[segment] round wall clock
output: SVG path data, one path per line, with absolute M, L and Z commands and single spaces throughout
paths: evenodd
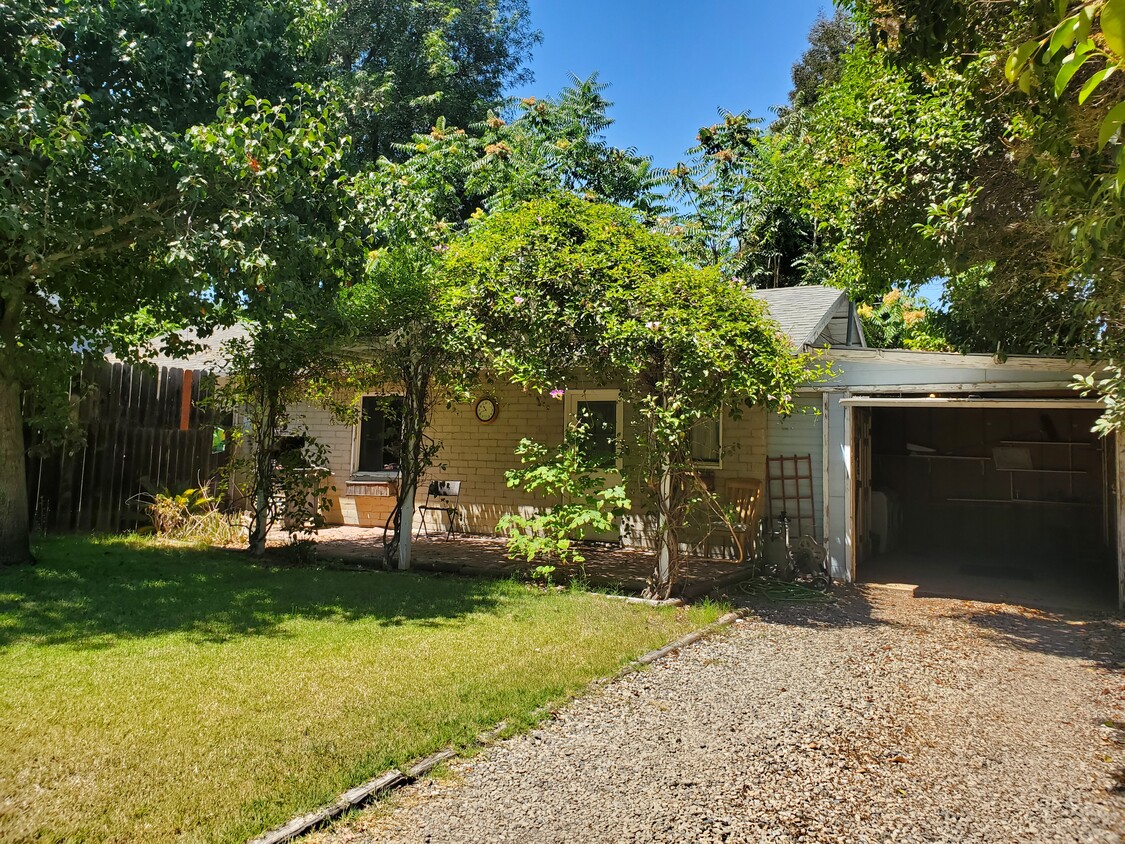
M 494 398 L 485 397 L 478 400 L 475 406 L 475 414 L 478 420 L 484 423 L 489 423 L 495 420 L 498 414 L 498 404 Z

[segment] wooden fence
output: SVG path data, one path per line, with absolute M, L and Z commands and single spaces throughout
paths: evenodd
M 79 428 L 85 432 L 77 448 L 44 450 L 29 431 L 27 469 L 29 507 L 34 525 L 44 530 L 117 531 L 147 523 L 143 503 L 136 499 L 139 494 L 166 489 L 177 492 L 209 482 L 226 462 L 228 449 L 221 429 L 225 420 L 218 410 L 208 405 L 212 382 L 205 372 L 170 368 L 152 369 L 119 363 L 89 366 L 71 390 L 77 405 Z

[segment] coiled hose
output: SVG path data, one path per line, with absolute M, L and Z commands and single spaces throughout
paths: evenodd
M 831 603 L 835 600 L 833 596 L 827 593 L 807 587 L 799 583 L 782 581 L 768 578 L 756 578 L 739 583 L 739 589 L 749 596 L 761 598 L 776 602 L 790 602 Z

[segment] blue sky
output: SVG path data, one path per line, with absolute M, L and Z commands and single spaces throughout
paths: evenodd
M 614 105 L 609 114 L 616 122 L 606 134 L 613 146 L 635 147 L 640 154 L 650 156 L 657 166 L 668 167 L 685 158 L 684 152 L 695 143 L 697 128 L 717 122 L 719 107 L 771 120 L 770 106 L 786 103 L 791 84 L 791 66 L 807 48 L 807 34 L 819 13 L 834 14 L 832 3 L 824 0 L 787 0 L 781 3 L 752 0 L 696 0 L 529 0 L 533 26 L 543 33 L 543 43 L 536 48 L 530 66 L 536 76 L 533 83 L 509 91 L 516 96 L 550 96 L 569 84 L 571 72 L 583 79 L 596 71 L 610 86 L 605 95 Z M 942 284 L 936 280 L 923 286 L 919 294 L 932 302 L 939 298 Z
M 529 0 L 533 25 L 543 33 L 543 43 L 536 48 L 531 64 L 536 81 L 509 92 L 520 97 L 553 95 L 568 83 L 570 72 L 583 78 L 596 71 L 611 86 L 605 96 L 615 104 L 609 115 L 617 121 L 607 134 L 612 145 L 636 148 L 640 154 L 651 156 L 657 166 L 671 167 L 693 143 L 698 127 L 716 122 L 720 106 L 735 112 L 746 110 L 769 121 L 769 106 L 785 102 L 791 85 L 790 68 L 807 47 L 807 32 L 820 11 L 833 14 L 831 3 L 820 0 L 789 0 L 785 3 L 738 0 L 564 0 Z

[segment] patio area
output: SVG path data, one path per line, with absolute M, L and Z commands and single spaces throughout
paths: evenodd
M 452 538 L 423 536 L 413 542 L 412 566 L 417 570 L 490 577 L 507 577 L 534 565 L 507 557 L 505 540 L 498 537 L 455 534 Z M 640 595 L 656 562 L 653 552 L 595 544 L 583 549 L 586 560 L 578 571 L 571 572 L 562 567 L 555 573 L 556 581 L 565 582 L 575 575 L 591 585 Z M 320 558 L 369 564 L 380 560 L 383 552 L 383 530 L 376 528 L 335 526 L 320 530 L 315 537 Z M 733 561 L 688 557 L 682 561 L 679 583 L 673 592 L 676 597 L 693 598 L 749 575 L 748 568 Z

